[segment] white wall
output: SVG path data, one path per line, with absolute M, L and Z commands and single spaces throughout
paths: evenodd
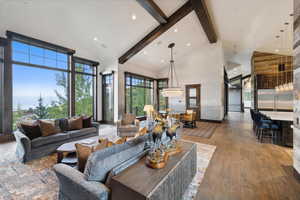
M 180 86 L 184 89 L 185 85 L 192 84 L 201 84 L 201 119 L 214 120 L 222 120 L 224 113 L 223 92 L 224 86 L 224 77 L 223 79 L 224 71 L 224 54 L 223 49 L 221 43 L 217 43 L 217 44 L 204 47 L 196 51 L 191 54 L 187 55 L 179 60 L 177 60 L 175 55 L 175 66 Z M 169 100 L 171 109 L 174 108 L 185 108 L 185 99 L 183 96 L 180 101 L 177 99 Z M 159 73 L 161 77 L 166 77 L 168 68 Z

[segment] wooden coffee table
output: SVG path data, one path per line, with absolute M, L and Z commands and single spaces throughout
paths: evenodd
M 81 143 L 86 145 L 90 145 L 91 146 L 97 143 L 99 139 L 99 136 L 96 136 L 92 137 L 75 141 L 67 143 L 64 144 L 58 147 L 56 151 L 57 153 L 57 163 L 60 163 L 73 164 L 77 163 L 76 150 L 75 144 L 77 143 Z M 65 157 L 64 157 L 64 154 L 70 155 Z
M 196 173 L 197 167 L 197 149 L 196 144 L 180 141 L 182 152 L 179 153 L 170 157 L 165 167 L 161 169 L 153 169 L 146 166 L 145 162 L 145 158 L 141 159 L 139 162 L 128 168 L 119 174 L 113 177 L 111 182 L 112 200 L 161 200 L 181 200 L 183 195 Z

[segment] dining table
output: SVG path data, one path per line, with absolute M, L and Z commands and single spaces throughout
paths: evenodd
M 293 145 L 293 128 L 294 113 L 292 112 L 273 111 L 260 111 L 260 112 L 279 124 L 280 124 L 281 141 L 282 145 L 292 147 Z
M 286 121 L 293 122 L 294 113 L 292 112 L 287 112 L 271 111 L 262 111 L 260 112 L 264 114 L 273 120 L 278 121 Z

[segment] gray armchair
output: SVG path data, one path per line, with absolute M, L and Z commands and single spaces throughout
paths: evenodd
M 139 127 L 140 123 L 139 120 L 137 120 L 135 115 L 127 113 L 122 116 L 121 120 L 118 120 L 117 123 L 117 132 L 119 137 L 131 137 L 135 136 L 135 134 L 139 131 Z

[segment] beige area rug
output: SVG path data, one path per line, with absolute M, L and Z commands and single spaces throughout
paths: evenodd
M 207 122 L 197 122 L 197 128 L 184 128 L 182 134 L 185 136 L 189 136 L 196 137 L 205 138 L 209 139 L 214 133 L 216 129 L 219 125 L 219 123 Z
M 0 148 L 0 200 L 54 200 L 58 199 L 58 181 L 52 168 L 56 161 L 56 156 L 55 154 L 24 164 L 17 161 L 14 155 L 15 143 L 11 143 L 4 148 Z M 183 198 L 183 200 L 193 200 L 196 194 L 200 184 L 203 179 L 206 170 L 216 148 L 215 146 L 197 143 L 197 173 L 193 181 L 190 185 Z

